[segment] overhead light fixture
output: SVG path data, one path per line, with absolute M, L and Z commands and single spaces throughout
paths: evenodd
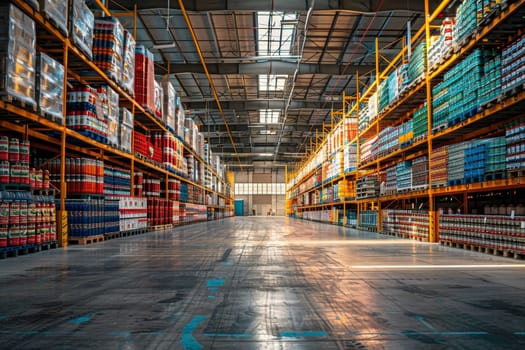
M 153 48 L 156 49 L 167 49 L 176 47 L 176 43 L 174 41 L 173 43 L 165 44 L 154 45 Z
M 298 19 L 282 19 L 280 23 L 282 25 L 280 26 L 290 25 L 294 25 L 294 26 L 298 25 L 299 21 Z
M 257 156 L 264 157 L 269 157 L 273 156 L 273 153 L 257 153 Z

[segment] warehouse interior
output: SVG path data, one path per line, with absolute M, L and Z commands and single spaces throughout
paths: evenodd
M 525 0 L 371 0 L 210 0 L 7 0 L 0 3 L 0 295 L 0 349 L 269 349 L 524 349 L 525 340 Z

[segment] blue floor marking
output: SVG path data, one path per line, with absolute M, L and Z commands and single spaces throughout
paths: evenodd
M 525 332 L 514 332 L 514 336 L 515 335 L 525 336 Z
M 193 335 L 193 331 L 198 327 L 198 325 L 206 319 L 206 317 L 202 315 L 197 315 L 183 328 L 182 333 L 182 338 L 180 343 L 185 350 L 199 350 L 203 348 L 201 344 L 195 339 Z
M 211 295 L 209 295 L 208 298 L 209 299 L 213 300 L 213 299 L 217 298 L 215 296 Z
M 216 293 L 218 292 L 218 288 L 211 288 L 209 287 L 208 289 L 210 293 Z
M 450 331 L 442 331 L 422 332 L 408 331 L 406 332 L 401 332 L 401 334 L 406 335 L 486 335 L 490 334 L 488 332 L 480 331 L 456 331 L 458 332 Z
M 216 279 L 214 280 L 208 280 L 207 283 L 207 288 L 214 287 L 220 287 L 224 286 L 224 280 L 222 279 Z
M 329 334 L 328 333 L 324 331 L 307 331 L 303 332 L 283 332 L 278 335 L 280 337 L 294 338 L 311 337 L 325 337 Z
M 119 336 L 131 336 L 131 332 L 127 331 L 114 331 L 109 333 L 110 335 Z
M 225 266 L 233 266 L 234 264 L 234 263 L 230 261 L 226 261 L 222 264 Z
M 76 324 L 80 324 L 85 323 L 91 320 L 94 313 L 90 313 L 79 317 L 69 321 L 69 323 Z
M 423 316 L 418 315 L 414 317 L 418 320 L 418 321 L 424 325 L 429 329 L 433 331 L 437 330 L 429 323 L 425 320 Z
M 0 315 L 0 320 L 2 320 L 8 318 L 8 316 L 6 315 Z
M 204 333 L 204 336 L 209 337 L 223 337 L 242 338 L 246 338 L 253 337 L 253 335 L 251 334 L 231 334 L 213 333 Z

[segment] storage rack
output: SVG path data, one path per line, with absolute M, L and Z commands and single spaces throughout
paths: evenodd
M 434 66 L 426 65 L 424 72 L 382 110 L 366 125 L 360 119 L 360 131 L 356 142 L 360 145 L 379 135 L 381 131 L 389 127 L 400 127 L 417 115 L 419 131 L 417 136 L 408 136 L 402 143 L 384 153 L 377 153 L 365 162 L 361 156 L 355 176 L 356 182 L 371 175 L 384 182 L 388 172 L 392 179 L 392 168 L 404 162 L 417 162 L 420 175 L 424 168 L 421 159 L 427 158 L 427 184 L 394 191 L 380 191 L 377 196 L 345 202 L 345 206 L 357 206 L 357 226 L 399 236 L 487 252 L 499 255 L 512 256 L 525 254 L 525 226 L 521 212 L 525 186 L 525 173 L 523 167 L 518 167 L 483 173 L 478 172 L 475 162 L 488 162 L 487 155 L 476 148 L 483 138 L 500 138 L 522 126 L 525 95 L 523 82 L 505 91 L 491 95 L 491 91 L 480 93 L 479 105 L 465 107 L 463 113 L 443 124 L 433 123 L 434 117 L 438 123 L 440 115 L 435 113 L 434 97 L 438 103 L 439 84 L 455 73 L 454 67 L 474 57 L 477 49 L 489 48 L 498 51 L 522 36 L 525 31 L 522 18 L 525 12 L 525 1 L 480 2 L 470 1 L 443 1 L 431 14 L 426 0 L 425 23 L 409 41 L 413 48 L 422 44 L 431 49 L 431 34 L 443 19 L 442 15 L 454 14 L 458 6 L 462 6 L 461 12 L 470 6 L 482 5 L 474 15 L 474 27 L 463 31 L 449 51 Z M 390 76 L 394 70 L 408 61 L 406 45 L 399 54 L 380 72 L 381 54 L 376 39 L 376 63 L 375 80 L 362 92 L 358 77 L 358 94 L 354 98 L 352 113 L 360 114 L 360 109 L 369 107 L 369 99 L 379 105 L 378 89 Z M 299 192 L 299 186 L 306 183 L 313 174 L 304 170 L 311 167 L 322 146 L 322 141 L 310 157 L 297 167 L 288 184 L 289 214 L 300 217 L 311 207 L 302 205 L 298 199 L 300 194 L 317 190 L 313 187 Z M 459 180 L 443 181 L 443 168 L 439 174 L 434 164 L 444 164 L 441 158 L 450 156 L 445 149 L 465 141 L 462 168 L 467 157 L 471 169 L 464 168 Z M 492 224 L 503 218 L 511 220 L 514 231 L 503 229 L 484 232 L 479 223 L 484 218 Z M 451 232 L 449 223 L 463 220 L 465 224 L 459 232 Z M 492 216 L 495 206 L 503 206 L 503 201 L 516 202 L 499 211 L 499 219 Z M 422 115 L 426 111 L 426 133 L 421 131 Z M 334 204 L 327 203 L 322 209 L 333 209 Z M 471 19 L 462 16 L 462 21 L 470 23 Z M 326 138 L 332 138 L 332 133 L 326 133 Z M 425 64 L 429 61 L 425 50 Z M 481 83 L 491 85 L 490 80 Z M 462 215 L 459 219 L 453 215 Z
M 24 140 L 30 140 L 33 148 L 53 154 L 60 160 L 60 181 L 57 189 L 59 194 L 57 216 L 57 242 L 59 246 L 68 246 L 68 239 L 66 201 L 68 195 L 65 170 L 67 156 L 86 156 L 103 161 L 107 164 L 129 169 L 132 176 L 137 172 L 163 179 L 166 185 L 165 192 L 168 200 L 168 183 L 171 178 L 201 190 L 205 199 L 207 194 L 220 198 L 217 203 L 205 204 L 208 211 L 208 219 L 219 219 L 233 215 L 232 185 L 224 178 L 188 145 L 184 144 L 184 153 L 192 155 L 198 165 L 204 165 L 206 171 L 218 179 L 221 189 L 212 189 L 166 169 L 162 165 L 136 155 L 124 152 L 112 146 L 93 139 L 66 127 L 66 122 L 58 123 L 39 114 L 36 109 L 16 99 L 2 98 L 0 102 L 0 112 L 2 116 L 0 123 L 1 130 L 19 135 Z M 86 85 L 91 83 L 104 84 L 110 87 L 118 94 L 120 107 L 128 108 L 134 116 L 133 130 L 141 130 L 147 132 L 170 132 L 161 120 L 148 111 L 112 79 L 78 48 L 62 30 L 58 29 L 52 19 L 32 7 L 27 2 L 20 0 L 9 1 L 19 8 L 34 21 L 37 29 L 37 45 L 39 50 L 51 56 L 64 66 L 65 76 L 63 83 L 65 92 L 71 80 Z M 95 1 L 97 10 L 107 16 L 112 15 L 100 1 Z M 136 6 L 133 11 L 118 14 L 117 16 L 136 18 L 137 12 Z M 66 115 L 66 93 L 64 93 L 63 114 Z M 135 188 L 132 180 L 130 195 L 134 196 Z M 206 220 L 206 215 L 202 216 L 198 218 Z

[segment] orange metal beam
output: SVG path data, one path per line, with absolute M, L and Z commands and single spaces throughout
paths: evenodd
M 231 143 L 235 154 L 242 171 L 242 165 L 239 155 L 238 157 L 236 146 L 224 112 L 212 78 L 209 72 L 197 38 L 194 31 L 190 20 L 186 10 L 184 4 L 183 0 L 178 0 L 179 6 L 180 8 L 188 28 L 192 38 L 202 65 L 206 76 L 208 80 L 218 108 L 222 118 Z

